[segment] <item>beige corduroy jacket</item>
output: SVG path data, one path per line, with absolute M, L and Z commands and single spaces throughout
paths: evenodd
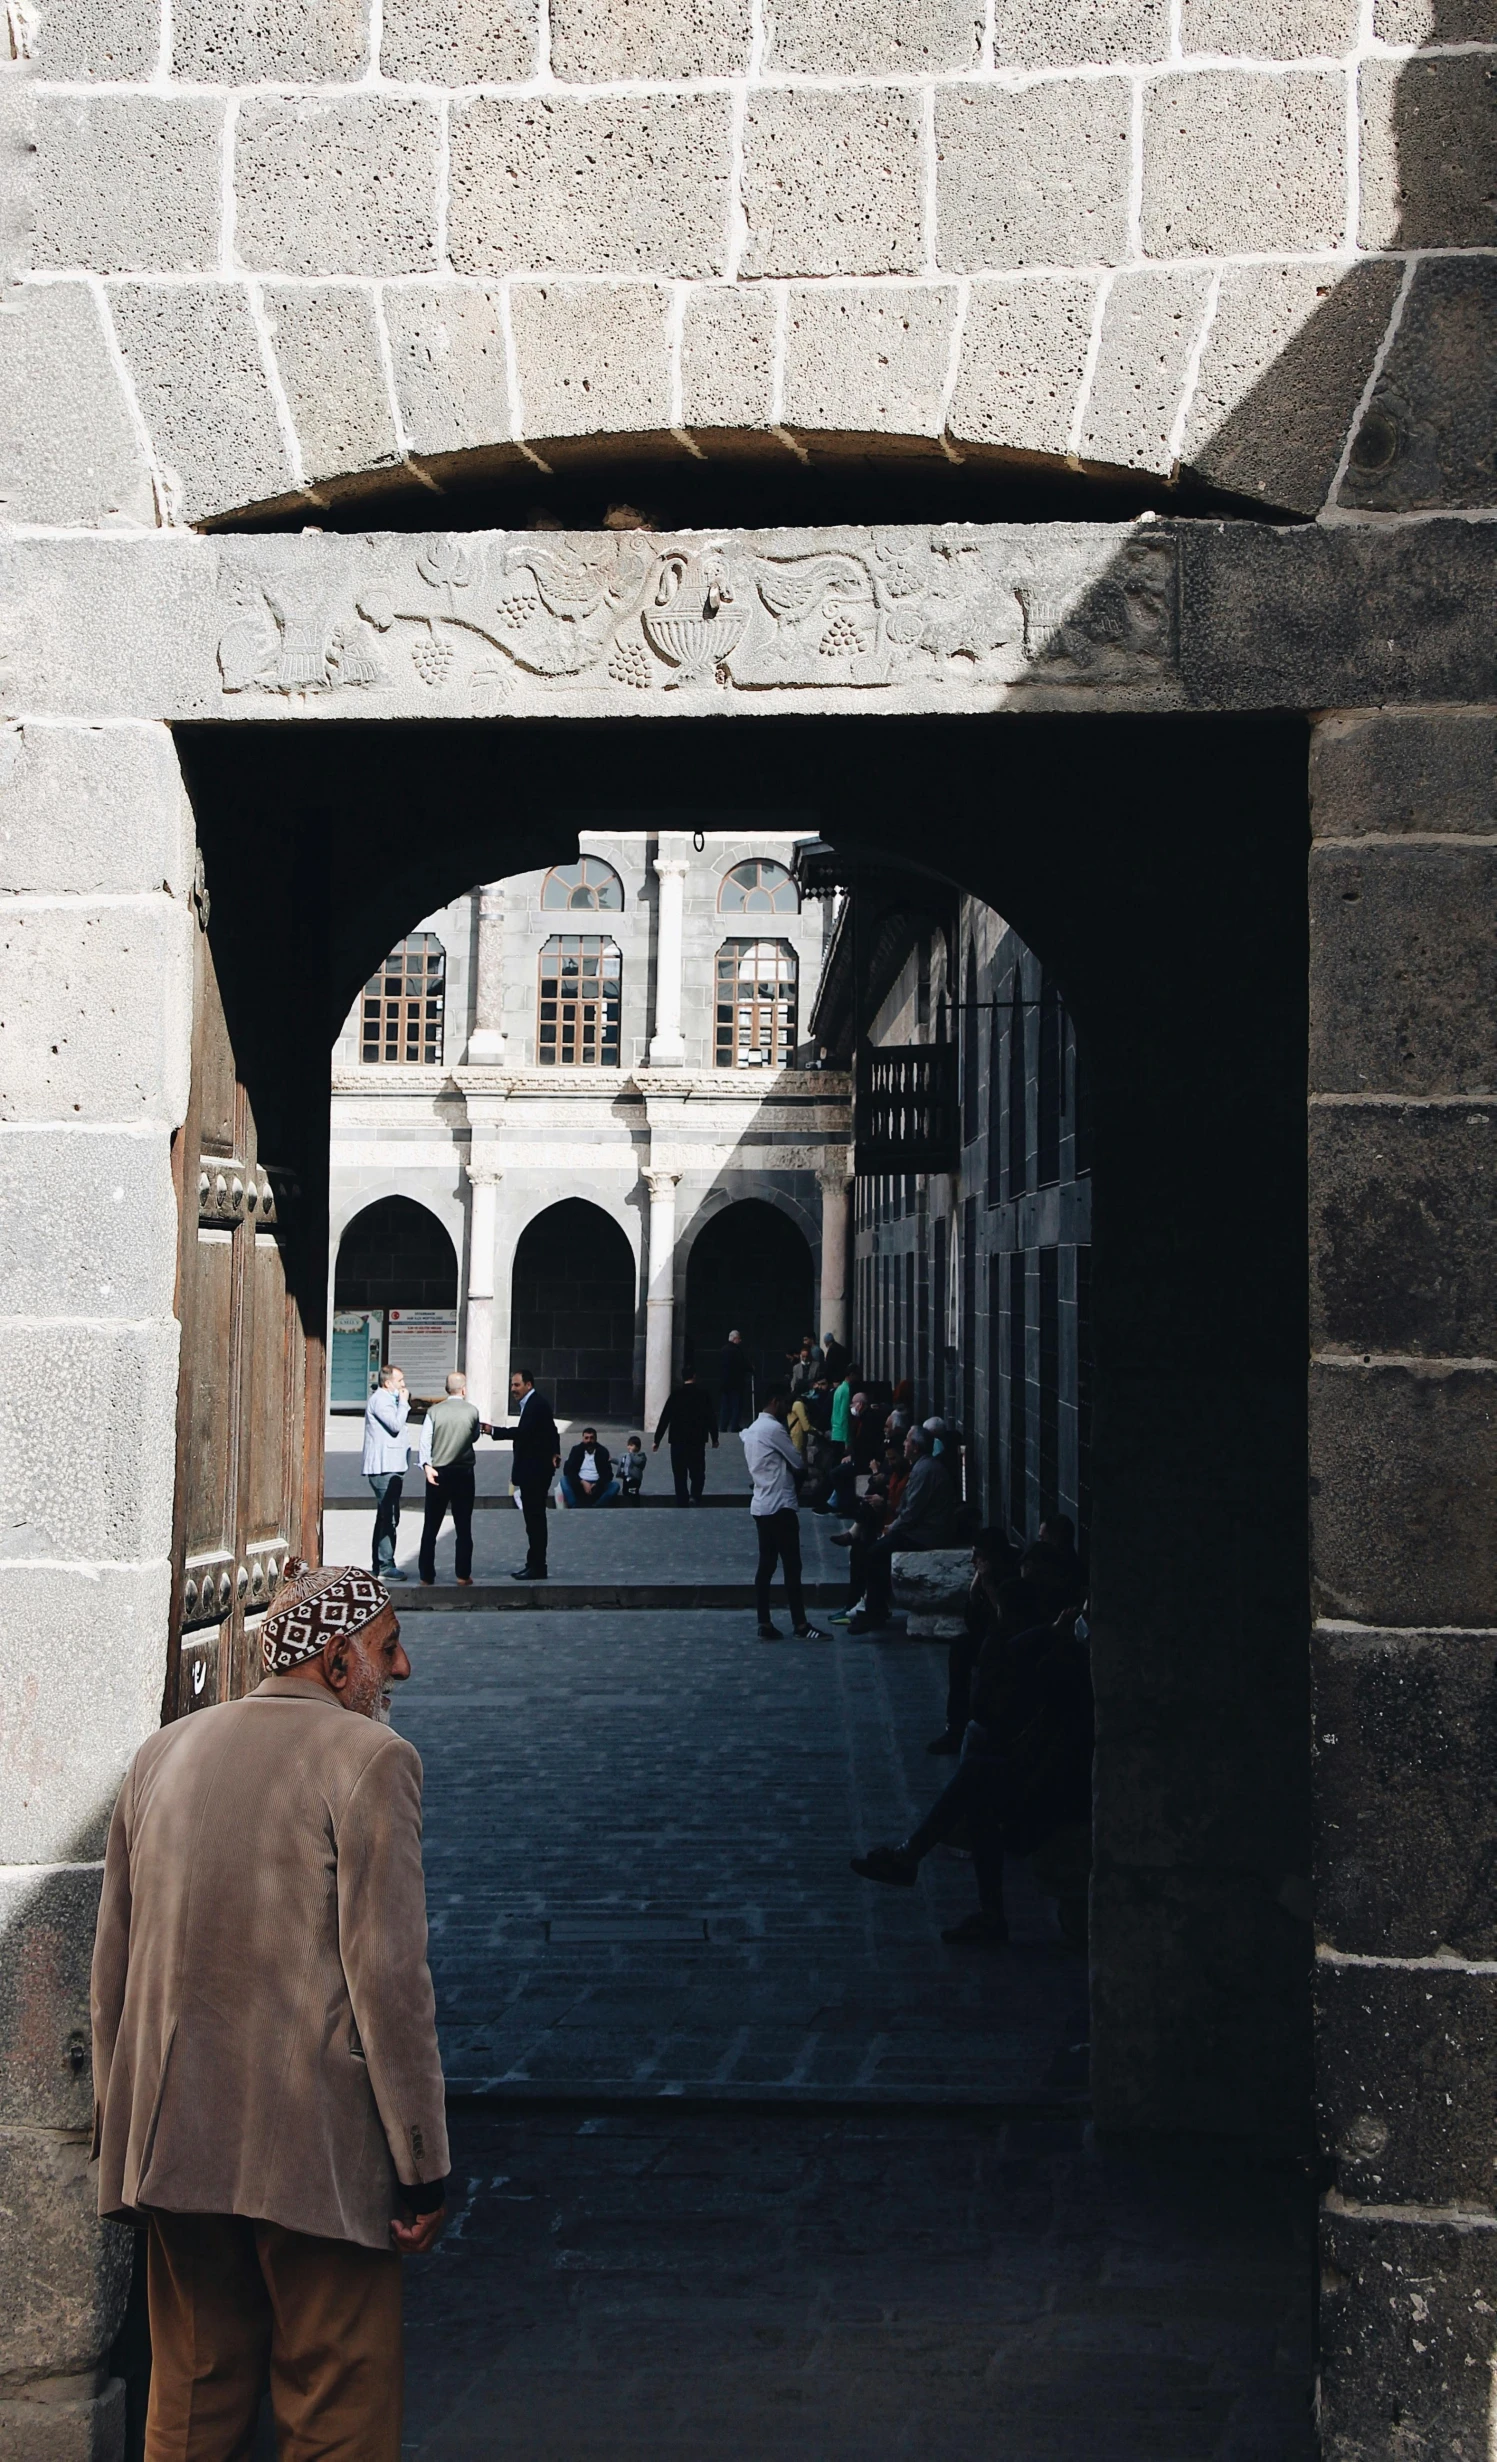
M 150 1737 L 135 1754 L 112 1819 L 93 1967 L 93 2044 L 100 2213 L 129 2220 L 152 2208 L 261 2217 L 306 2233 L 387 2249 L 399 2188 L 444 2179 L 449 2161 L 430 1975 L 421 1848 L 421 1763 L 413 1747 L 387 1726 L 349 1712 L 300 1678 L 270 1677 L 247 1699 L 198 1712 Z

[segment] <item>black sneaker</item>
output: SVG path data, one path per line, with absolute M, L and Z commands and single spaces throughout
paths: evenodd
M 777 1641 L 785 1637 L 772 1623 L 760 1623 L 757 1629 L 757 1637 L 762 1641 Z
M 795 1638 L 802 1640 L 818 1640 L 831 1638 L 830 1634 L 808 1623 L 793 1628 Z
M 530 1583 L 548 1580 L 546 1568 L 536 1569 L 527 1566 L 512 1570 L 510 1577 L 513 1581 Z
M 919 1860 L 901 1847 L 882 1846 L 871 1849 L 866 1856 L 851 1858 L 851 1869 L 861 1877 L 891 1886 L 906 1887 L 915 1885 L 919 1869 Z

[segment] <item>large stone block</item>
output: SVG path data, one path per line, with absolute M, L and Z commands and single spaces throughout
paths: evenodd
M 0 1560 L 142 1561 L 166 1554 L 171 1542 L 172 1482 L 146 1429 L 158 1438 L 174 1425 L 178 1342 L 176 1322 L 101 1324 L 52 1319 L 39 1324 L 12 1318 L 5 1323 L 6 1380 L 0 1396 L 0 1457 L 6 1462 L 7 1518 L 0 1539 Z M 77 1464 L 87 1459 L 88 1478 L 77 1477 Z
M 1471 42 L 1490 43 L 1493 34 L 1490 0 L 1374 0 L 1374 30 L 1378 39 L 1392 44 L 1410 44 Z
M 110 294 L 115 323 L 145 421 L 180 520 L 191 521 L 245 504 L 274 501 L 294 492 L 297 484 L 279 424 L 246 291 L 236 284 L 122 285 Z
M 497 444 L 512 433 L 512 409 L 498 291 L 460 284 L 434 285 L 388 286 L 383 297 L 397 399 L 410 450 L 429 457 Z
M 217 0 L 174 0 L 171 17 L 173 74 L 179 79 L 208 83 L 315 82 L 356 77 L 367 64 L 369 0 L 246 0 L 227 12 Z
M 1122 79 L 1045 82 L 1016 90 L 956 86 L 938 89 L 936 99 L 938 259 L 944 270 L 963 272 L 1117 261 L 1127 251 L 1127 204 L 1130 160 L 1130 91 Z
M 695 287 L 686 297 L 681 334 L 682 418 L 688 427 L 761 430 L 769 426 L 773 413 L 777 301 L 774 293 L 757 285 Z
M 93 2093 L 90 2051 L 90 1967 L 101 1880 L 96 1863 L 37 1870 L 0 1871 L 0 2126 L 90 2132 L 93 2124 Z
M 1345 229 L 1345 81 L 1335 73 L 1309 70 L 1272 74 L 1223 68 L 1160 78 L 1145 90 L 1142 230 L 1145 253 L 1158 256 L 1271 253 L 1330 248 L 1342 242 Z
M 5 1786 L 0 1791 L 0 1860 L 20 1865 L 102 1858 L 115 1799 L 133 1750 L 158 1726 L 166 1672 L 170 1571 L 165 1560 L 153 1566 L 117 1565 L 94 1571 L 0 1561 L 0 1697 L 6 1705 L 0 1734 Z M 169 1457 L 173 1426 L 140 1424 L 139 1442 L 155 1464 Z
M 37 221 L 33 262 L 40 268 L 83 268 L 105 272 L 161 270 L 201 272 L 218 264 L 225 110 L 221 101 L 145 95 L 39 96 L 35 118 L 36 158 L 34 174 Z
M 422 99 L 376 95 L 248 98 L 240 109 L 235 150 L 236 250 L 241 264 L 272 273 L 389 275 L 435 268 L 439 124 L 436 108 Z
M 72 2385 L 35 2388 L 33 2399 L 21 2394 L 14 2401 L 0 2400 L 0 2447 L 9 2462 L 124 2462 L 127 2419 L 125 2383 L 121 2378 L 107 2378 L 98 2394 L 72 2394 Z
M 186 898 L 193 876 L 194 825 L 171 736 L 163 726 L 75 727 L 16 727 L 0 730 L 0 886 L 7 892 L 129 893 L 165 887 L 177 898 Z
M 6 2391 L 22 2394 L 27 2380 L 86 2378 L 91 2392 L 96 2370 L 122 2322 L 133 2257 L 133 2236 L 127 2227 L 98 2221 L 88 2137 L 61 2136 L 40 2130 L 0 2128 L 0 2380 L 13 2379 Z
M 73 1315 L 101 1319 L 169 1318 L 173 1302 L 177 1217 L 167 1131 L 154 1138 L 104 1132 L 82 1137 L 65 1129 L 11 1130 L 0 1131 L 0 1285 L 7 1314 L 57 1318 Z
M 1320 1959 L 1317 1964 L 1316 2054 L 1322 2142 L 1342 2194 L 1364 2204 L 1491 2208 L 1494 2197 L 1494 2156 L 1497 2146 L 1497 1978 L 1421 1967 L 1408 1969 L 1347 1964 Z
M 1489 1625 L 1497 1592 L 1497 1523 L 1490 1506 L 1497 1475 L 1497 1369 L 1350 1365 L 1322 1361 L 1311 1368 L 1310 1435 L 1312 1570 L 1318 1613 L 1371 1625 Z
M 1318 1933 L 1333 1949 L 1392 1958 L 1432 1957 L 1445 1951 L 1473 1961 L 1497 1958 L 1497 1795 L 1490 1775 L 1497 1764 L 1497 1640 L 1492 1633 L 1395 1632 L 1321 1624 L 1313 1638 L 1315 1791 L 1315 1907 Z
M 1079 278 L 982 283 L 973 288 L 964 329 L 961 363 L 948 418 L 949 431 L 956 439 L 1061 455 L 1068 447 L 1072 416 L 1088 354 L 1094 299 L 1094 284 Z
M 38 78 L 60 81 L 123 81 L 149 78 L 156 70 L 161 50 L 161 12 L 158 0 L 49 0 L 33 39 L 32 56 Z
M 994 15 L 994 48 L 997 65 L 1036 68 L 1099 63 L 1150 62 L 1164 59 L 1170 42 L 1170 0 L 996 0 Z
M 458 272 L 535 272 L 705 274 L 721 271 L 727 254 L 732 168 L 731 104 L 724 94 L 574 96 L 542 94 L 519 97 L 480 97 L 453 110 L 448 248 Z
M 1188 365 L 1210 290 L 1206 269 L 1146 269 L 1119 273 L 1109 290 L 1080 447 L 1086 458 L 1131 468 L 1162 472 L 1170 468 L 1172 426 L 1183 398 Z
M 0 497 L 6 517 L 17 521 L 67 524 L 152 523 L 157 515 L 147 463 L 116 374 L 97 301 L 82 281 L 12 290 L 0 311 Z
M 267 327 L 298 438 L 304 474 L 309 482 L 387 466 L 400 459 L 377 332 L 374 295 L 368 289 L 267 285 L 263 295 Z
M 1424 1095 L 1486 1090 L 1497 1084 L 1497 848 L 1487 845 L 1372 842 L 1363 846 L 1318 843 L 1311 860 L 1310 1083 L 1317 1091 Z
M 1492 2314 L 1497 2305 L 1497 2227 L 1483 2220 L 1441 2221 L 1357 2213 L 1333 2198 L 1322 2217 L 1319 2322 L 1320 2366 L 1320 2449 L 1325 2462 L 1483 2462 L 1490 2449 Z
M 746 70 L 752 34 L 751 0 L 645 0 L 644 6 L 620 7 L 615 0 L 550 0 L 550 56 L 553 75 L 576 83 L 616 78 L 669 79 L 741 75 Z
M 943 399 L 956 321 L 956 290 L 894 286 L 859 288 L 817 286 L 792 289 L 786 319 L 783 416 L 788 427 L 934 437 L 941 428 Z
M 1358 76 L 1361 125 L 1359 243 L 1365 247 L 1490 247 L 1497 238 L 1497 56 L 1491 50 L 1420 60 L 1373 59 L 1362 62 Z M 1489 22 L 1485 39 L 1490 44 L 1497 27 Z
M 1488 710 L 1418 711 L 1339 712 L 1314 727 L 1310 767 L 1312 828 L 1317 836 L 1357 838 L 1375 834 L 1429 832 L 1497 835 L 1497 715 Z
M 94 906 L 81 900 L 43 906 L 14 906 L 0 920 L 0 969 L 6 977 L 6 999 L 0 1021 L 0 1118 L 18 1121 L 180 1121 L 185 1115 L 191 986 L 189 924 L 183 907 L 160 895 L 121 905 Z
M 765 64 L 773 72 L 819 76 L 890 76 L 961 72 L 976 67 L 982 43 L 983 11 L 977 0 L 777 0 L 770 17 L 772 31 Z
M 748 106 L 744 147 L 743 199 L 748 228 L 742 270 L 752 276 L 911 273 L 921 267 L 924 187 L 920 96 L 894 88 L 827 90 L 806 87 L 755 93 Z
M 1338 1104 L 1312 1107 L 1309 1124 L 1310 1175 L 1311 1340 L 1313 1348 L 1450 1357 L 1497 1357 L 1497 1104 L 1405 1108 Z
M 1497 502 L 1497 425 L 1492 408 L 1497 392 L 1497 264 L 1486 256 L 1472 260 L 1434 259 L 1418 265 L 1389 354 L 1354 438 L 1339 500 L 1354 507 L 1388 511 L 1489 506 Z
M 380 50 L 381 74 L 387 77 L 454 88 L 488 82 L 520 82 L 534 73 L 537 59 L 538 0 L 384 0 Z
M 1229 266 L 1223 273 L 1215 316 L 1208 334 L 1181 448 L 1182 463 L 1216 485 L 1292 510 L 1314 512 L 1325 503 L 1346 438 L 1396 299 L 1400 269 L 1382 261 L 1338 275 L 1325 265 Z
M 1313 55 L 1334 56 L 1349 51 L 1356 39 L 1359 13 L 1358 0 L 1181 0 L 1180 44 L 1186 53 L 1209 53 L 1268 60 L 1286 60 Z
M 515 286 L 511 304 L 523 433 L 538 439 L 596 432 L 663 431 L 670 425 L 667 342 L 668 292 L 650 285 L 558 284 Z
M 955 1638 L 965 1630 L 965 1613 L 970 1597 L 972 1570 L 971 1548 L 896 1553 L 891 1560 L 892 1593 L 895 1605 L 906 1613 L 906 1632 L 914 1638 Z

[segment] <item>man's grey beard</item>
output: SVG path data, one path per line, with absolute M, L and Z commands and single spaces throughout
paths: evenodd
M 387 1726 L 392 1723 L 392 1715 L 393 1695 L 388 1689 L 383 1689 L 377 1697 L 369 1714 L 373 1721 Z

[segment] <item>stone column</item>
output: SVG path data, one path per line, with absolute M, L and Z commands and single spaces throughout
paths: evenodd
M 679 1172 L 653 1169 L 644 1173 L 650 1194 L 647 1261 L 645 1412 L 647 1433 L 653 1429 L 670 1391 L 672 1381 L 676 1190 Z
M 848 1337 L 847 1271 L 849 1248 L 849 1206 L 850 1188 L 845 1153 L 839 1152 L 835 1162 L 824 1165 L 818 1174 L 821 1192 L 820 1316 L 815 1329 L 818 1339 L 828 1332 L 845 1344 Z
M 466 1064 L 474 1066 L 503 1066 L 507 1055 L 502 1010 L 502 937 L 504 910 L 503 882 L 487 883 L 480 889 L 474 996 L 474 1025 L 467 1044 Z
M 1497 1912 L 1489 1877 L 1497 1852 L 1492 1763 L 1493 1629 L 1497 1591 L 1497 1250 L 1491 1193 L 1497 1158 L 1497 1007 L 1492 998 L 1492 916 L 1497 910 L 1497 716 L 1477 711 L 1334 713 L 1313 732 L 1310 987 L 1310 1501 L 1315 1717 L 1317 2064 L 1323 2151 L 1334 2177 L 1322 2216 L 1322 2432 L 1326 2454 L 1392 2453 L 1411 2422 L 1429 2454 L 1489 2450 L 1493 2309 L 1497 2306 L 1497 2119 L 1484 2065 L 1492 2028 Z
M 654 1032 L 649 1047 L 650 1067 L 679 1067 L 685 1064 L 685 1045 L 681 1025 L 682 981 L 682 924 L 686 860 L 678 857 L 661 857 L 653 864 L 659 883 Z
M 465 1166 L 471 1190 L 469 1213 L 464 1353 L 469 1395 L 485 1420 L 494 1418 L 494 1271 L 498 1187 L 502 1174 L 491 1162 L 479 1158 Z

